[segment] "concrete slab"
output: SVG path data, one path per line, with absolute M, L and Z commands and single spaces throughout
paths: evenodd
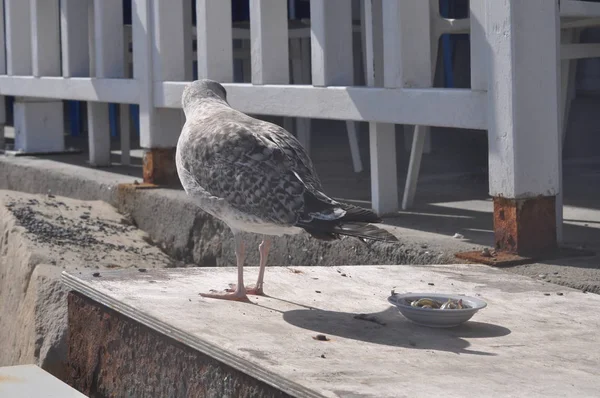
M 0 397 L 13 398 L 85 398 L 85 396 L 45 371 L 34 365 L 19 365 L 21 366 L 0 367 Z
M 597 376 L 600 365 L 600 335 L 592 332 L 600 328 L 600 297 L 483 266 L 469 265 L 440 266 L 385 266 L 268 268 L 267 273 L 267 297 L 252 297 L 252 305 L 200 298 L 198 292 L 224 288 L 236 279 L 233 268 L 208 268 L 104 271 L 98 276 L 63 273 L 63 280 L 68 288 L 250 376 L 296 397 L 404 397 L 427 396 L 462 397 L 466 396 L 593 397 L 600 391 L 600 380 Z M 386 300 L 392 288 L 399 292 L 445 292 L 474 295 L 487 301 L 489 306 L 461 327 L 444 330 L 416 326 L 405 319 Z M 249 282 L 256 276 L 257 268 L 246 268 Z M 360 319 L 359 314 L 370 314 L 377 322 Z M 314 340 L 316 334 L 325 334 L 330 341 Z
M 66 270 L 76 273 L 84 269 L 94 272 L 106 269 L 143 267 L 148 268 L 174 266 L 173 261 L 151 242 L 147 234 L 140 230 L 108 204 L 100 201 L 83 201 L 52 195 L 36 195 L 0 190 L 0 366 L 35 363 L 55 376 L 65 378 L 67 350 L 66 338 L 67 324 L 67 302 L 64 287 L 60 281 L 61 271 Z

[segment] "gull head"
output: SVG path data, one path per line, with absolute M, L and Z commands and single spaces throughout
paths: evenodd
M 216 81 L 208 79 L 202 79 L 194 81 L 185 87 L 182 97 L 182 105 L 185 112 L 195 105 L 199 105 L 202 101 L 209 100 L 215 100 L 227 103 L 227 93 L 224 87 Z

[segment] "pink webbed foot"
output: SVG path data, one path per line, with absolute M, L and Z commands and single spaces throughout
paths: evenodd
M 265 294 L 262 286 L 260 287 L 255 286 L 257 285 L 250 285 L 245 287 L 247 295 L 265 296 Z M 234 284 L 229 284 L 230 288 L 225 291 L 230 292 L 235 292 L 238 285 Z
M 247 292 L 240 292 L 235 290 L 231 291 L 229 289 L 225 292 L 207 293 L 200 293 L 200 296 L 207 298 L 226 300 L 232 301 L 247 302 L 251 302 L 247 296 Z

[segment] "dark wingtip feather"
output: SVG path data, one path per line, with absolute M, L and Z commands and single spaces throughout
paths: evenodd
M 334 227 L 334 232 L 343 235 L 352 236 L 367 239 L 389 242 L 399 242 L 398 238 L 385 229 L 377 227 L 373 225 L 356 222 L 349 222 L 347 223 L 343 223 L 335 228 Z

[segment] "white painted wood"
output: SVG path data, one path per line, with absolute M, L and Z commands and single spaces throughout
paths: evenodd
M 88 36 L 88 47 L 89 57 L 88 61 L 89 65 L 89 77 L 96 77 L 96 42 L 95 27 L 96 25 L 94 16 L 95 16 L 94 6 L 95 0 L 90 0 L 91 2 L 87 8 L 88 12 L 88 23 L 87 28 L 89 33 Z
M 228 93 L 228 100 L 232 106 L 246 113 L 255 114 L 362 121 L 370 121 L 399 124 L 421 124 L 472 129 L 484 129 L 487 125 L 487 97 L 485 93 L 462 89 L 395 89 L 360 87 L 316 87 L 301 85 L 271 85 L 253 86 L 249 84 L 223 84 Z M 186 84 L 177 82 L 157 83 L 155 102 L 156 107 L 181 108 L 181 96 Z
M 44 152 L 59 152 L 64 151 L 64 133 L 63 106 L 61 101 L 48 101 L 40 99 L 17 97 L 14 104 L 15 150 L 29 153 Z
M 490 66 L 489 156 L 490 196 L 512 198 L 530 198 L 538 195 L 553 196 L 560 193 L 560 165 L 563 160 L 560 156 L 559 99 L 559 25 L 557 1 L 539 0 L 495 0 L 487 3 L 487 35 L 491 49 Z
M 232 19 L 231 1 L 213 0 L 196 0 L 197 22 L 197 44 L 198 78 L 208 78 L 222 82 L 233 82 Z
M 396 133 L 394 124 L 369 122 L 369 129 L 371 186 L 371 196 L 372 208 L 379 214 L 391 213 L 397 210 L 399 202 L 398 191 L 398 180 L 396 162 Z M 382 0 L 365 0 L 364 5 L 365 54 L 366 58 L 366 84 L 371 87 L 381 87 L 383 83 L 383 19 Z
M 125 74 L 123 57 L 124 49 L 122 2 L 118 0 L 93 0 L 92 12 L 89 24 L 93 39 L 90 44 L 91 54 L 93 54 L 92 73 L 99 78 L 123 78 Z M 104 102 L 88 102 L 87 106 L 89 159 L 91 165 L 98 166 L 110 166 L 111 150 L 108 103 Z
M 0 75 L 6 74 L 6 55 L 5 48 L 6 50 L 5 29 L 4 18 L 0 18 Z M 5 142 L 4 127 L 6 123 L 5 100 L 4 96 L 0 95 L 0 150 L 5 150 Z M 4 16 L 4 1 L 0 1 L 0 15 Z
M 600 4 L 595 2 L 575 0 L 560 0 L 560 13 L 561 17 L 580 18 L 594 18 L 600 17 Z
M 311 9 L 312 75 L 312 83 L 316 86 L 354 85 L 353 31 L 352 20 L 352 3 L 346 0 L 312 0 L 310 4 Z M 352 121 L 347 121 L 346 124 L 355 172 L 362 171 L 362 164 L 359 151 L 357 125 Z M 304 136 L 309 135 L 311 131 L 301 131 Z M 305 136 L 304 141 L 310 141 Z
M 311 16 L 311 41 L 312 63 L 312 83 L 316 86 L 333 86 L 352 85 L 354 80 L 353 71 L 352 22 L 351 17 L 351 3 L 347 0 L 312 0 L 310 4 Z
M 431 27 L 430 1 L 406 0 L 400 2 L 391 0 L 384 0 L 383 2 L 384 82 L 385 87 L 431 87 L 433 83 L 433 73 L 431 48 L 432 44 Z M 424 145 L 428 130 L 426 127 L 415 124 L 412 143 L 412 148 L 402 204 L 403 209 L 410 207 L 414 200 Z
M 32 70 L 31 26 L 30 23 L 31 19 L 30 12 L 30 2 L 22 0 L 5 0 L 6 48 L 6 55 L 7 71 L 8 75 L 32 75 Z
M 4 96 L 0 96 L 0 150 L 4 150 L 5 148 L 5 134 L 4 129 L 6 122 L 5 102 L 5 98 Z
M 251 71 L 253 84 L 288 84 L 290 75 L 289 66 L 288 21 L 287 2 L 279 0 L 250 0 L 250 23 L 251 45 Z
M 34 76 L 61 76 L 60 46 L 60 25 L 59 0 L 31 0 L 32 57 L 32 71 Z
M 109 114 L 109 108 L 107 103 L 101 102 L 89 102 L 87 107 L 88 115 L 88 134 L 89 156 L 89 163 L 93 166 L 106 166 L 110 165 L 110 143 Z
M 486 34 L 486 0 L 470 0 L 470 43 L 471 65 L 471 88 L 474 90 L 481 90 L 486 91 L 488 88 L 488 78 L 489 70 L 488 65 L 489 49 Z
M 45 100 L 28 98 L 23 96 L 15 99 L 14 107 L 15 145 L 16 150 L 26 152 L 47 152 L 62 151 L 64 147 L 64 132 L 62 102 L 58 101 L 49 102 Z M 33 63 L 32 32 L 36 29 L 32 27 L 33 17 L 31 10 L 32 1 L 8 0 L 5 4 L 7 70 L 9 75 L 31 75 L 33 71 Z M 51 31 L 35 32 L 49 34 L 48 39 L 52 39 Z M 43 24 L 35 28 L 46 29 L 49 25 Z M 31 92 L 36 97 L 36 89 Z M 36 45 L 39 44 L 36 37 Z M 48 41 L 48 45 L 53 45 Z M 51 72 L 57 71 L 47 70 Z
M 94 28 L 95 54 L 96 62 L 95 75 L 99 78 L 124 78 L 125 74 L 123 54 L 124 54 L 123 15 L 121 0 L 95 0 L 93 5 L 95 24 Z
M 120 138 L 121 158 L 121 165 L 131 165 L 131 148 L 130 139 L 131 133 L 130 122 L 131 118 L 130 111 L 130 106 L 127 104 L 120 104 L 119 109 L 119 134 Z
M 0 76 L 0 95 L 23 96 L 45 98 L 64 99 L 82 101 L 98 101 L 135 104 L 140 102 L 140 88 L 141 82 L 131 79 L 109 79 L 79 78 L 45 77 L 37 78 L 29 76 Z
M 184 25 L 182 21 L 188 18 L 190 11 L 183 6 L 189 1 L 179 0 L 153 0 L 154 30 L 153 39 L 155 43 L 153 47 L 153 72 L 155 81 L 185 81 L 188 72 L 185 62 L 187 51 L 186 49 L 188 41 L 187 34 L 191 31 L 184 31 Z
M 158 3 L 147 0 L 133 0 L 133 13 L 134 17 L 132 29 L 134 60 L 134 78 L 140 82 L 139 102 L 140 110 L 140 147 L 145 148 L 171 148 L 175 147 L 183 122 L 183 113 L 164 109 L 155 109 L 154 101 L 155 77 L 153 58 L 155 42 L 154 37 L 159 42 L 163 41 L 162 34 L 168 34 L 168 30 L 158 27 L 155 33 L 155 25 L 167 21 L 162 18 L 153 18 L 152 7 Z M 163 74 L 172 72 L 164 69 L 159 72 Z M 185 73 L 184 68 L 180 68 L 180 72 Z M 166 0 L 160 0 L 161 4 Z
M 5 28 L 4 17 L 0 18 L 0 75 L 6 74 L 6 43 Z M 0 1 L 0 16 L 4 16 L 4 5 L 4 0 Z
M 193 37 L 192 33 L 195 32 L 192 23 L 192 2 L 197 0 L 183 0 L 183 22 L 184 46 L 184 71 L 185 81 L 193 81 L 193 63 L 196 59 L 193 48 Z
M 575 44 L 562 44 L 560 50 L 561 59 L 565 60 L 569 60 L 600 57 L 600 43 L 579 43 Z
M 90 60 L 89 35 L 90 33 L 88 15 L 90 4 L 90 0 L 60 0 L 61 29 L 62 72 L 64 77 L 83 77 L 90 76 Z

